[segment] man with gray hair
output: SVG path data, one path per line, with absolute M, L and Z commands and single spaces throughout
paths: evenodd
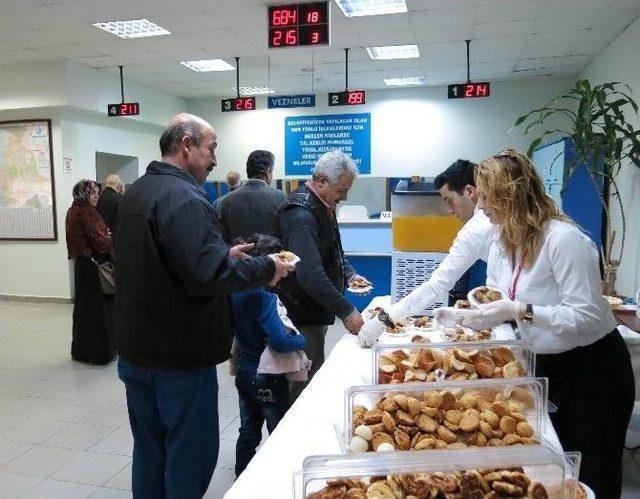
M 334 322 L 336 314 L 350 333 L 357 334 L 363 323 L 361 315 L 343 295 L 345 287 L 357 283 L 369 283 L 366 279 L 358 275 L 345 257 L 342 247 L 336 217 L 336 208 L 339 202 L 347 199 L 347 195 L 358 172 L 357 166 L 349 156 L 337 149 L 323 154 L 317 161 L 312 178 L 290 194 L 279 210 L 279 226 L 284 247 L 299 256 L 301 260 L 296 267 L 296 272 L 283 280 L 277 291 L 295 325 L 307 340 L 306 354 L 313 362 L 309 375 L 309 381 L 324 362 L 324 341 L 328 326 Z M 305 387 L 306 383 L 294 382 L 289 389 L 292 403 Z
M 124 184 L 118 175 L 113 174 L 108 176 L 105 183 L 105 187 L 100 194 L 96 208 L 105 221 L 113 236 L 115 235 L 118 221 L 118 211 L 124 190 Z

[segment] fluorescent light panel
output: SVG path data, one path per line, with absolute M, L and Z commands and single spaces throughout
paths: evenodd
M 371 59 L 378 59 L 382 60 L 395 59 L 418 58 L 420 55 L 417 45 L 400 45 L 396 46 L 366 47 L 366 49 Z
M 236 70 L 233 66 L 221 59 L 212 59 L 208 60 L 180 61 L 180 64 L 196 72 L 228 71 Z
M 407 12 L 406 0 L 336 0 L 336 3 L 345 15 L 347 17 L 379 15 L 403 13 Z
M 427 81 L 426 77 L 404 77 L 400 78 L 385 78 L 384 81 L 385 85 L 390 86 L 399 86 L 422 85 L 426 85 Z
M 159 26 L 145 18 L 141 19 L 114 21 L 95 23 L 91 25 L 124 39 L 138 38 L 154 36 L 169 35 L 169 31 Z
M 268 87 L 250 86 L 240 86 L 240 95 L 255 95 L 274 94 L 276 91 Z

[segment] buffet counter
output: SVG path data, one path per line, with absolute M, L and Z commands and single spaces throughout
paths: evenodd
M 265 498 L 284 499 L 293 497 L 293 473 L 301 470 L 304 458 L 313 455 L 340 454 L 342 450 L 335 426 L 342 427 L 345 417 L 345 390 L 352 386 L 369 384 L 372 372 L 372 350 L 360 348 L 354 335 L 345 334 L 336 345 L 319 371 L 257 453 L 248 466 L 224 497 L 228 499 Z M 542 437 L 555 445 L 561 447 L 546 412 Z M 368 308 L 387 305 L 390 299 L 386 297 L 375 297 Z

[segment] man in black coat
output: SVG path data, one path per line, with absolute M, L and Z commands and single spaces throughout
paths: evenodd
M 216 210 L 221 227 L 227 241 L 233 241 L 238 238 L 247 238 L 257 233 L 277 235 L 276 213 L 279 206 L 285 201 L 286 197 L 283 192 L 270 186 L 273 176 L 274 156 L 270 151 L 262 150 L 254 150 L 248 157 L 246 164 L 247 180 L 240 187 L 215 201 L 214 206 Z
M 231 338 L 228 293 L 274 284 L 294 268 L 273 255 L 251 258 L 245 254 L 250 244 L 229 248 L 223 240 L 214 210 L 200 186 L 216 163 L 216 134 L 207 122 L 193 115 L 182 114 L 174 117 L 160 139 L 162 161 L 150 162 L 145 174 L 129 188 L 121 203 L 115 249 L 118 263 L 115 328 L 119 359 L 118 372 L 125 385 L 129 415 L 134 441 L 132 472 L 133 498 L 162 498 L 200 499 L 207 490 L 217 461 L 219 442 L 216 365 L 229 358 Z
M 336 209 L 339 202 L 345 200 L 358 172 L 357 166 L 351 158 L 343 152 L 337 150 L 325 153 L 318 159 L 312 178 L 290 194 L 279 210 L 279 226 L 284 247 L 300 257 L 295 273 L 283 281 L 278 290 L 278 294 L 286 307 L 290 318 L 307 340 L 306 354 L 312 362 L 309 381 L 324 362 L 324 344 L 328 325 L 333 324 L 336 316 L 340 318 L 348 331 L 356 335 L 363 324 L 362 316 L 344 296 L 345 287 L 356 284 L 371 284 L 366 279 L 355 272 L 343 252 L 336 216 Z M 307 383 L 292 382 L 290 386 L 290 397 L 293 402 Z
M 109 175 L 106 180 L 104 188 L 100 195 L 96 208 L 105 221 L 112 234 L 115 235 L 117 227 L 118 217 L 118 211 L 124 191 L 124 184 L 118 175 Z

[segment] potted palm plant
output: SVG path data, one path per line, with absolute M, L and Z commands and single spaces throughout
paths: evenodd
M 551 135 L 570 138 L 575 154 L 574 160 L 565 162 L 563 191 L 573 171 L 581 164 L 585 165 L 594 187 L 600 198 L 606 219 L 605 238 L 601 251 L 604 265 L 603 294 L 615 295 L 615 279 L 624 251 L 627 223 L 625 211 L 617 181 L 620 171 L 628 165 L 634 165 L 640 169 L 640 134 L 627 119 L 631 111 L 635 117 L 639 108 L 631 96 L 632 92 L 628 85 L 618 82 L 610 82 L 592 86 L 587 78 L 576 82 L 574 87 L 566 91 L 544 106 L 531 111 L 516 120 L 514 127 L 523 127 L 526 135 L 543 126 L 550 117 L 566 124 L 562 127 L 545 130 L 531 142 L 527 153 L 531 158 L 534 150 L 542 144 L 546 137 Z M 610 198 L 619 212 L 621 221 L 619 231 L 621 235 L 619 250 L 613 255 L 613 245 L 618 231 L 612 228 Z

